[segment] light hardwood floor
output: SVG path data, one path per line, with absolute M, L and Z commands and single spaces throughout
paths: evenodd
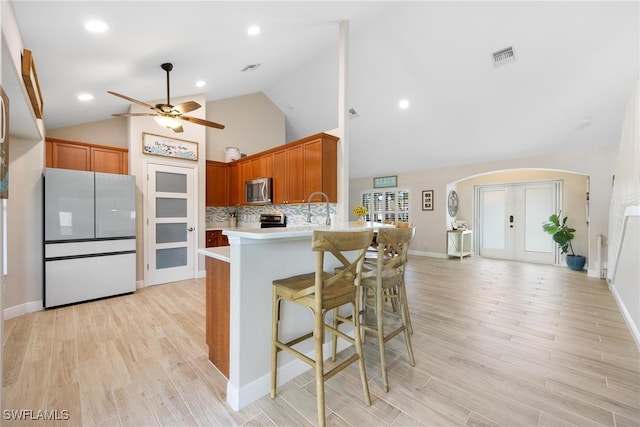
M 367 370 L 372 397 L 371 408 L 364 405 L 355 364 L 327 382 L 327 424 L 338 426 L 430 426 L 483 425 L 520 426 L 640 426 L 640 355 L 605 281 L 566 268 L 475 258 L 460 260 L 411 257 L 407 274 L 409 300 L 414 330 L 415 368 L 409 367 L 401 335 L 388 343 L 390 392 L 382 392 L 376 341 L 368 338 L 365 345 Z M 208 362 L 204 328 L 205 292 L 203 278 L 146 288 L 130 295 L 29 314 L 4 322 L 3 425 L 70 425 L 283 426 L 298 426 L 316 424 L 314 375 L 309 371 L 278 390 L 275 401 L 266 396 L 239 412 L 233 412 L 225 401 L 226 379 Z M 8 410 L 58 410 L 59 419 L 68 413 L 69 419 L 55 423 L 42 421 L 15 422 L 6 419 Z

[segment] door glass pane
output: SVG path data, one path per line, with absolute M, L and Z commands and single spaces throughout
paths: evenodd
M 183 174 L 164 172 L 156 171 L 156 192 L 162 192 L 185 193 L 187 192 L 187 175 Z
M 156 218 L 183 218 L 187 216 L 187 199 L 181 198 L 180 199 L 174 198 L 156 198 Z
M 187 242 L 187 223 L 157 223 L 156 226 L 156 243 L 164 243 Z
M 156 269 L 160 269 L 176 267 L 187 265 L 187 247 L 182 247 L 180 248 L 176 248 L 160 249 L 156 250 Z
M 482 220 L 482 248 L 491 249 L 505 249 L 506 245 L 506 232 L 505 228 L 506 220 L 506 191 L 502 190 L 496 191 L 482 191 L 482 202 L 483 208 L 481 222 Z
M 525 251 L 551 253 L 553 250 L 553 241 L 547 233 L 542 230 L 542 224 L 548 220 L 549 212 L 553 212 L 553 192 L 551 188 L 526 188 L 524 197 L 525 201 L 525 237 Z
M 385 197 L 385 211 L 390 211 L 395 212 L 396 210 L 395 197 L 395 192 L 386 192 Z

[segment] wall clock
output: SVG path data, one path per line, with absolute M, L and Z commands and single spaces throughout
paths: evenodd
M 458 207 L 458 196 L 455 190 L 453 190 L 449 192 L 448 199 L 448 210 L 449 216 L 454 217 L 456 215 Z

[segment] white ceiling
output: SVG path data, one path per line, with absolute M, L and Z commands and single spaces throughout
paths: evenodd
M 172 62 L 171 98 L 203 93 L 208 101 L 262 91 L 286 114 L 288 141 L 337 127 L 338 31 L 340 20 L 349 20 L 350 34 L 349 107 L 355 109 L 360 117 L 350 120 L 350 174 L 352 178 L 594 148 L 618 144 L 625 106 L 639 75 L 639 2 L 511 2 L 349 1 L 345 2 L 139 1 L 12 1 L 25 48 L 32 50 L 43 94 L 46 128 L 54 128 L 110 118 L 112 113 L 126 112 L 130 103 L 106 93 L 109 89 L 146 102 L 165 97 L 165 73 L 159 68 L 162 62 Z M 490 53 L 513 45 L 516 61 L 495 69 Z M 106 34 L 88 34 L 83 27 L 85 20 L 101 19 L 111 27 Z M 92 92 L 96 99 L 87 104 L 75 100 L 80 92 Z M 250 38 L 245 31 L 253 23 L 262 28 L 260 36 Z M 240 72 L 247 64 L 262 63 L 255 72 Z M 410 109 L 399 110 L 398 100 L 408 98 Z M 206 88 L 195 88 L 195 80 L 207 80 Z

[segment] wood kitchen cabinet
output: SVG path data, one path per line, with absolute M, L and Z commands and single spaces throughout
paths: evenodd
M 248 179 L 268 178 L 273 176 L 273 153 L 269 153 L 250 160 L 251 164 L 251 173 Z
M 287 149 L 283 149 L 273 153 L 273 199 L 275 204 L 282 204 L 287 203 L 288 194 L 287 187 Z
M 228 200 L 228 191 L 229 187 L 228 182 L 228 167 L 226 163 L 214 161 L 206 161 L 206 206 L 211 207 L 225 207 L 229 205 Z
M 128 174 L 128 150 L 123 148 L 105 146 L 74 141 L 70 141 L 53 138 L 46 138 L 46 167 L 99 172 L 122 174 Z
M 305 203 L 310 194 L 317 191 L 323 191 L 329 196 L 330 202 L 337 202 L 337 144 L 338 138 L 325 134 L 319 134 L 305 139 L 287 144 L 286 148 L 273 153 L 274 203 Z M 323 201 L 319 199 L 315 201 Z
M 287 149 L 287 198 L 286 203 L 300 203 L 305 202 L 304 171 L 303 145 L 298 145 Z
M 230 326 L 230 264 L 208 256 L 205 257 L 206 279 L 206 340 L 209 351 L 209 359 L 220 371 L 225 377 L 229 378 L 229 348 Z
M 235 206 L 239 205 L 244 197 L 242 197 L 244 190 L 244 185 L 241 186 L 240 166 L 236 161 L 228 165 L 228 200 L 229 206 Z
M 252 167 L 251 160 L 239 161 L 240 173 L 240 181 L 239 188 L 240 186 L 239 199 L 239 205 L 246 205 L 244 190 L 246 189 L 244 183 L 248 180 L 253 179 L 252 174 Z
M 222 234 L 222 230 L 207 230 L 206 233 L 205 247 L 210 247 L 229 246 L 228 239 L 226 235 Z
M 245 181 L 262 177 L 273 177 L 273 202 L 277 204 L 298 203 L 305 203 L 310 194 L 317 191 L 321 191 L 327 194 L 331 202 L 337 202 L 337 143 L 339 138 L 324 133 L 320 133 L 242 159 L 228 164 L 228 201 L 229 207 L 244 203 L 244 185 Z

